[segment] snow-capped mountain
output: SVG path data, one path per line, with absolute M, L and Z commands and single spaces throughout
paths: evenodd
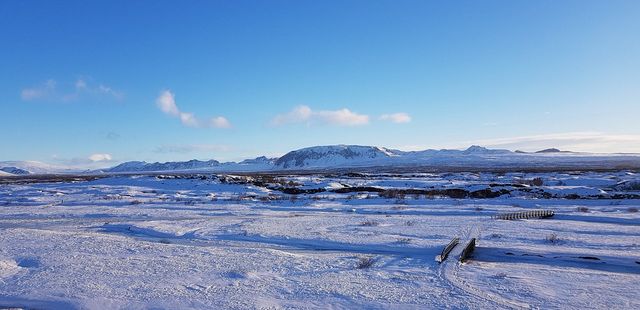
M 144 172 L 167 171 L 197 170 L 204 170 L 214 168 L 220 166 L 220 162 L 213 160 L 205 161 L 191 160 L 184 162 L 169 162 L 161 163 L 157 162 L 153 163 L 149 163 L 142 161 L 136 161 L 126 162 L 111 168 L 103 170 L 105 172 Z
M 136 161 L 126 162 L 111 168 L 99 170 L 101 172 L 114 173 L 127 172 L 151 172 L 174 171 L 263 171 L 272 169 L 277 158 L 269 158 L 262 156 L 254 159 L 247 159 L 240 162 L 229 162 L 221 163 L 215 160 L 202 161 L 196 160 L 192 160 L 184 162 L 149 163 L 142 161 Z
M 278 158 L 268 158 L 263 156 L 238 162 L 229 162 L 221 163 L 215 160 L 202 161 L 196 160 L 181 162 L 150 163 L 142 161 L 126 162 L 111 168 L 91 171 L 83 173 L 122 173 L 179 171 L 200 172 L 245 172 L 328 169 L 353 168 L 370 168 L 391 167 L 443 169 L 451 168 L 460 169 L 491 169 L 495 168 L 516 169 L 546 168 L 550 169 L 627 168 L 640 168 L 640 154 L 595 154 L 548 150 L 541 152 L 514 152 L 502 149 L 490 149 L 479 146 L 472 146 L 464 150 L 442 150 L 404 151 L 372 146 L 344 145 L 332 145 L 330 146 L 315 146 L 292 151 Z M 12 162 L 0 162 L 0 168 L 7 167 L 1 174 L 27 171 L 32 174 L 73 173 L 81 172 L 36 162 Z
M 223 171 L 267 171 L 272 169 L 277 158 L 269 158 L 265 156 L 261 156 L 253 159 L 247 159 L 237 163 L 233 162 L 229 162 L 223 163 L 219 168 L 218 166 L 218 170 Z
M 30 174 L 30 172 L 26 170 L 15 167 L 2 167 L 1 169 L 0 167 L 0 171 L 2 171 L 9 174 L 16 175 L 25 175 Z
M 321 168 L 346 165 L 351 166 L 360 166 L 377 163 L 385 162 L 393 157 L 400 156 L 402 152 L 378 147 L 349 145 L 335 145 L 333 146 L 321 146 L 305 148 L 289 152 L 274 162 L 275 168 L 287 169 L 300 168 L 311 168 L 316 167 Z
M 475 145 L 473 145 L 466 149 L 467 150 L 461 151 L 466 155 L 494 155 L 507 154 L 511 154 L 512 152 L 508 150 L 504 149 L 490 149 L 483 147 Z
M 559 153 L 564 152 L 556 148 L 549 148 L 547 149 L 540 150 L 536 152 L 534 153 Z
M 66 167 L 53 165 L 36 161 L 0 161 L 0 169 L 13 175 L 22 174 L 37 174 L 52 174 L 61 173 L 78 172 Z M 8 170 L 12 170 L 18 173 L 14 173 Z
M 544 167 L 549 168 L 577 169 L 595 167 L 599 168 L 640 167 L 640 154 L 598 154 L 563 152 L 523 153 L 514 152 L 503 149 L 490 149 L 475 145 L 463 150 L 428 150 L 407 152 L 379 147 L 346 145 L 322 146 L 306 148 L 287 153 L 276 161 L 274 166 L 274 170 L 319 169 L 324 169 L 358 167 L 419 167 L 444 168 L 452 167 L 461 168 L 502 168 L 523 169 Z
M 380 147 L 352 145 L 333 145 L 329 146 L 317 146 L 291 151 L 279 158 L 260 157 L 239 162 L 220 163 L 214 160 L 205 162 L 194 160 L 186 162 L 151 163 L 141 162 L 128 162 L 104 171 L 109 172 L 189 171 L 208 171 L 215 172 L 301 170 L 380 167 L 483 168 L 510 168 L 517 169 L 540 168 L 550 168 L 577 169 L 593 167 L 602 168 L 631 167 L 640 167 L 640 154 L 598 154 L 563 152 L 548 152 L 536 153 L 514 152 L 502 149 L 490 149 L 475 145 L 463 150 L 451 150 L 451 149 L 415 151 L 408 152 Z
M 236 164 L 243 165 L 273 165 L 278 158 L 269 158 L 265 156 L 261 156 L 254 159 L 247 159 L 242 161 Z

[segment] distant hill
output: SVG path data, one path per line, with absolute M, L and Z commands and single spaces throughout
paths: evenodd
M 545 149 L 534 152 L 537 153 L 557 153 L 564 152 L 556 148 L 547 148 L 549 149 Z
M 513 169 L 517 170 L 536 168 L 552 169 L 556 168 L 569 169 L 604 168 L 609 169 L 630 168 L 640 168 L 640 154 L 597 154 L 566 152 L 553 148 L 532 153 L 499 149 L 491 149 L 475 145 L 463 150 L 443 149 L 439 150 L 431 149 L 420 151 L 404 151 L 374 146 L 348 145 L 331 145 L 327 146 L 314 146 L 291 151 L 278 158 L 270 158 L 263 156 L 238 162 L 221 162 L 214 160 L 203 161 L 199 160 L 148 163 L 143 161 L 134 161 L 126 162 L 110 168 L 90 171 L 69 170 L 37 162 L 0 162 L 0 167 L 6 167 L 3 173 L 12 172 L 37 174 L 60 173 L 87 173 L 91 174 L 110 173 L 167 172 L 249 172 L 270 171 L 321 170 L 349 168 L 355 169 L 366 168 L 397 168 L 409 169 L 423 167 L 445 170 L 450 169 Z
M 0 170 L 1 171 L 14 175 L 25 175 L 30 174 L 30 172 L 26 170 L 15 167 L 2 167 Z
M 367 146 L 345 145 L 335 145 L 333 146 L 320 146 L 305 148 L 289 152 L 275 161 L 275 167 L 283 169 L 296 168 L 323 167 L 349 165 L 360 165 L 378 162 L 383 162 L 394 156 L 399 156 L 402 152 L 377 147 Z
M 179 171 L 183 170 L 208 169 L 217 167 L 221 164 L 215 160 L 204 161 L 194 160 L 183 162 L 169 162 L 161 163 L 157 162 L 153 163 L 149 163 L 142 161 L 138 161 L 126 162 L 106 170 L 104 171 L 113 172 L 141 172 L 164 171 Z
M 0 161 L 0 170 L 10 173 L 14 175 L 35 174 L 49 174 L 62 173 L 75 172 L 75 171 L 66 167 L 58 166 L 40 162 L 36 161 Z M 10 172 L 14 171 L 15 173 Z
M 291 151 L 278 158 L 260 157 L 239 162 L 219 163 L 215 161 L 202 162 L 198 161 L 159 163 L 129 162 L 103 171 L 108 172 L 164 171 L 207 171 L 218 172 L 253 171 L 319 170 L 349 168 L 402 167 L 462 168 L 479 169 L 503 168 L 518 169 L 549 167 L 575 168 L 580 169 L 587 167 L 610 168 L 624 166 L 640 167 L 640 154 L 623 155 L 619 154 L 603 155 L 565 152 L 554 149 L 550 149 L 535 153 L 515 152 L 503 149 L 491 149 L 475 145 L 463 150 L 442 149 L 444 150 L 403 151 L 381 147 L 354 145 L 331 145 L 309 147 Z

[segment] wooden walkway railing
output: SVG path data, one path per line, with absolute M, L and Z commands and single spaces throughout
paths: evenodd
M 509 220 L 525 219 L 538 218 L 547 218 L 551 217 L 555 214 L 554 211 L 548 210 L 533 210 L 531 211 L 516 212 L 510 213 L 506 213 L 498 214 L 493 216 L 494 219 Z
M 461 253 L 459 261 L 461 262 L 465 262 L 471 255 L 475 249 L 476 238 L 472 238 L 467 244 Z
M 441 263 L 445 260 L 446 260 L 449 254 L 455 247 L 459 242 L 459 238 L 455 237 L 457 238 L 453 238 L 450 242 L 442 251 L 440 255 L 436 256 L 436 261 L 440 263 Z

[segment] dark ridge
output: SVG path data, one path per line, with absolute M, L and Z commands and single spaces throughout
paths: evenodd
M 30 174 L 30 172 L 26 170 L 15 167 L 2 167 L 1 169 L 0 167 L 0 171 L 3 171 L 11 174 L 18 175 L 26 175 Z
M 549 149 L 545 149 L 534 152 L 537 153 L 555 153 L 564 152 L 556 148 L 547 148 Z

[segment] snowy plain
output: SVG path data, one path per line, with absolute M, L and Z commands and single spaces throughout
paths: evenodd
M 0 184 L 0 307 L 46 309 L 317 309 L 389 308 L 452 309 L 521 308 L 546 309 L 639 309 L 640 277 L 640 174 L 630 171 L 609 172 L 551 173 L 449 173 L 398 175 L 295 175 L 274 177 L 198 175 L 132 175 L 70 181 L 27 183 L 12 181 Z M 461 237 L 461 244 L 474 237 L 479 241 L 470 261 L 459 263 L 460 245 L 442 265 L 433 260 L 453 237 Z M 495 214 L 528 210 L 554 210 L 553 218 L 508 221 L 493 219 Z M 466 193 L 503 190 L 497 197 L 482 198 Z M 287 189 L 296 189 L 296 194 L 288 194 Z

